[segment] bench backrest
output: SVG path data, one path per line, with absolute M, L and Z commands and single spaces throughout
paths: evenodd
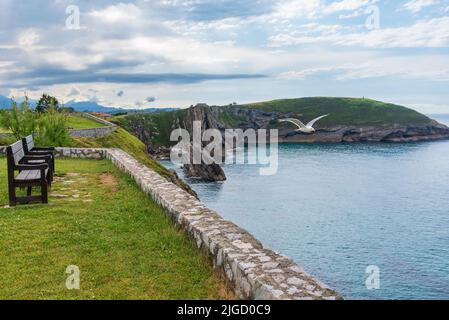
M 8 145 L 7 152 L 8 160 L 12 162 L 10 163 L 13 164 L 18 165 L 25 155 L 23 145 L 21 141 L 19 141 L 15 143 L 9 146 Z
M 10 182 L 14 179 L 14 174 L 15 166 L 18 165 L 25 155 L 23 147 L 22 141 L 19 141 L 7 147 L 6 153 L 7 159 L 7 164 L 8 178 Z
M 25 138 L 24 139 L 23 147 L 25 152 L 26 153 L 30 151 L 35 147 L 34 140 L 32 135 L 30 135 Z

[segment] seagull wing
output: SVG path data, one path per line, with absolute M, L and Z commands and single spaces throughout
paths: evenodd
M 307 128 L 306 127 L 300 120 L 291 118 L 287 118 L 289 119 L 280 119 L 279 122 L 289 122 L 294 124 L 300 128 L 301 129 Z
M 324 115 L 317 118 L 309 122 L 306 126 L 309 127 L 313 127 L 316 122 L 330 115 L 331 114 L 326 114 L 328 115 Z

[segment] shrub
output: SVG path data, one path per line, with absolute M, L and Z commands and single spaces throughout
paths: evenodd
M 37 125 L 37 116 L 31 108 L 29 104 L 27 96 L 24 101 L 18 106 L 16 102 L 12 99 L 12 109 L 2 111 L 1 118 L 2 126 L 9 129 L 12 133 L 15 138 L 19 139 L 35 132 Z
M 57 108 L 51 107 L 43 114 L 39 115 L 38 125 L 38 129 L 36 137 L 36 144 L 43 146 L 56 146 L 54 147 L 70 146 L 72 143 L 72 139 L 68 130 L 68 114 L 64 112 L 58 112 Z

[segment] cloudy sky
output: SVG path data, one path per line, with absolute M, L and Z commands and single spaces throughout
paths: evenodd
M 132 1 L 80 0 L 0 0 L 0 95 L 19 97 L 26 91 L 33 99 L 43 92 L 51 93 L 66 102 L 92 100 L 105 105 L 137 108 L 170 106 L 185 107 L 200 102 L 212 104 L 242 103 L 272 99 L 311 96 L 337 96 L 366 97 L 407 105 L 427 113 L 449 113 L 449 0 L 276 0 L 138 0 Z

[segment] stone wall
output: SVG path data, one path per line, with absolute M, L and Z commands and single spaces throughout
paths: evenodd
M 116 131 L 117 129 L 117 125 L 88 113 L 82 113 L 81 115 L 82 117 L 91 119 L 106 126 L 106 127 L 95 128 L 85 129 L 73 129 L 69 130 L 72 137 L 77 138 L 81 138 L 85 137 L 90 138 L 97 138 L 106 136 Z
M 56 148 L 56 152 L 55 154 L 57 158 L 65 157 L 72 158 L 76 158 L 97 159 L 102 159 L 106 158 L 107 149 L 95 148 Z M 0 154 L 6 154 L 6 146 L 0 146 Z
M 112 126 L 108 127 L 104 127 L 87 129 L 73 129 L 69 130 L 71 136 L 75 138 L 83 137 L 96 138 L 102 137 L 110 134 L 116 131 L 117 130 L 117 126 Z
M 106 120 L 99 117 L 97 117 L 89 113 L 82 113 L 82 115 L 80 116 L 94 120 L 107 126 L 116 126 L 116 125 Z
M 107 149 L 85 148 L 56 148 L 56 157 L 59 158 L 63 157 L 74 158 L 99 159 L 103 159 L 106 158 L 107 150 Z
M 196 198 L 150 169 L 122 150 L 116 149 L 85 149 L 57 148 L 57 156 L 81 158 L 109 159 L 122 171 L 130 175 L 145 193 L 150 196 L 165 209 L 166 213 L 177 226 L 186 232 L 199 248 L 212 257 L 215 269 L 223 274 L 238 296 L 243 299 L 262 299 L 275 300 L 279 299 L 298 300 L 334 300 L 342 298 L 339 294 L 308 274 L 289 258 L 264 247 L 261 243 L 245 230 L 230 222 L 223 219 L 220 215 L 208 208 Z

